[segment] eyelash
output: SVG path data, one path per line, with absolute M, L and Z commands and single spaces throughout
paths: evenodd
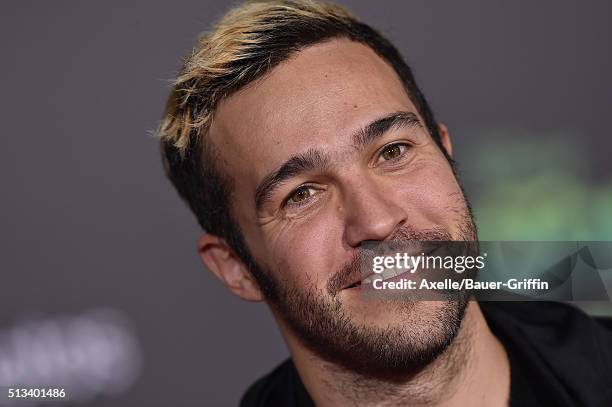
M 383 146 L 378 152 L 376 156 L 376 162 L 374 163 L 378 164 L 378 161 L 381 157 L 385 150 L 394 147 L 398 146 L 399 147 L 405 147 L 406 150 L 399 155 L 400 156 L 384 161 L 388 163 L 391 162 L 395 162 L 401 160 L 405 155 L 407 151 L 411 146 L 409 143 L 405 142 L 393 142 Z
M 312 196 L 305 199 L 301 202 L 293 203 L 290 202 L 292 196 L 302 189 L 306 188 L 306 189 L 310 188 L 315 189 L 312 185 L 307 184 L 303 184 L 298 187 L 289 193 L 287 197 L 282 201 L 282 207 L 291 206 L 297 207 L 305 205 L 311 200 Z M 384 145 L 379 151 L 377 155 L 377 161 L 386 149 L 397 146 L 406 148 L 406 150 L 410 148 L 409 143 L 403 142 L 395 142 Z M 398 161 L 402 159 L 406 153 L 405 151 L 398 156 L 386 161 L 387 162 L 394 162 Z
M 301 202 L 293 202 L 295 203 L 290 202 L 291 199 L 299 190 L 304 189 L 317 189 L 312 186 L 313 185 L 306 184 L 302 184 L 304 185 L 301 185 L 295 189 L 283 200 L 282 205 L 283 208 L 287 206 L 299 207 L 308 204 L 312 196 L 305 199 Z

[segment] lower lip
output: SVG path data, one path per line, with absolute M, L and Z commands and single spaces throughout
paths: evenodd
M 410 270 L 406 270 L 400 274 L 390 278 L 382 280 L 385 282 L 398 282 L 402 280 L 403 279 L 415 279 L 416 273 L 411 272 Z M 373 283 L 373 282 L 368 284 L 365 286 L 372 287 Z M 378 278 L 374 278 L 375 280 Z
M 415 273 L 412 273 L 408 270 L 398 275 L 384 280 L 386 282 L 397 282 L 403 279 L 415 279 Z M 373 289 L 373 280 L 371 283 L 361 284 L 354 286 L 345 288 L 343 291 L 359 291 L 363 289 Z M 376 279 L 378 278 L 373 278 Z

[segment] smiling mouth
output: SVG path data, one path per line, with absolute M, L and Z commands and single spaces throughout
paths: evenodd
M 350 289 L 354 288 L 359 287 L 362 285 L 362 281 L 360 279 L 359 281 L 351 285 L 346 287 L 345 289 Z
M 372 284 L 376 279 L 380 279 L 384 281 L 395 278 L 410 271 L 406 269 L 387 269 L 380 273 L 373 273 L 345 288 L 345 289 L 349 289 L 361 287 L 364 284 Z
M 380 279 L 380 280 L 384 281 L 396 278 L 406 273 L 412 274 L 416 271 L 409 268 L 397 268 L 389 268 L 384 270 L 380 273 L 375 273 L 373 272 L 352 284 L 343 289 L 351 289 L 360 287 L 364 284 L 372 284 L 376 280 Z M 430 256 L 440 248 L 435 247 L 428 250 L 421 254 L 425 256 Z

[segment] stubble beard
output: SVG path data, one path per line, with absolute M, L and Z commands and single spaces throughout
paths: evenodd
M 467 293 L 456 293 L 444 300 L 436 302 L 436 307 L 421 301 L 383 301 L 375 306 L 380 307 L 384 302 L 384 313 L 394 313 L 396 322 L 384 328 L 362 323 L 356 323 L 336 292 L 319 289 L 310 284 L 303 288 L 288 280 L 279 280 L 274 276 L 282 274 L 260 269 L 257 274 L 268 276 L 268 302 L 302 344 L 323 359 L 362 376 L 389 379 L 417 374 L 439 357 L 451 344 L 459 332 L 469 299 Z M 467 212 L 460 223 L 460 237 L 456 239 L 477 242 L 477 232 L 468 203 Z M 446 232 L 399 230 L 401 237 L 413 236 L 420 240 L 451 240 Z

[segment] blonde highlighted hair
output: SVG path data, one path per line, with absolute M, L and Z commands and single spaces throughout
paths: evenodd
M 354 17 L 346 10 L 338 6 L 304 0 L 301 1 L 250 1 L 229 11 L 210 31 L 201 36 L 192 52 L 185 60 L 182 70 L 174 82 L 173 87 L 160 128 L 160 134 L 163 140 L 183 152 L 188 148 L 190 142 L 197 142 L 201 136 L 209 127 L 215 107 L 222 98 L 226 97 L 247 80 L 252 80 L 270 69 L 275 62 L 274 48 L 282 45 L 282 29 L 305 23 L 316 25 L 318 23 L 344 25 L 354 21 Z M 290 53 L 298 49 L 288 49 Z
M 341 7 L 310 0 L 265 0 L 246 2 L 229 11 L 211 30 L 201 36 L 192 52 L 185 58 L 182 68 L 171 89 L 159 130 L 162 156 L 166 173 L 180 195 L 191 208 L 203 229 L 224 238 L 247 264 L 251 261 L 246 243 L 232 215 L 230 198 L 234 182 L 231 176 L 217 164 L 215 147 L 207 139 L 207 133 L 219 102 L 245 86 L 260 78 L 279 64 L 306 47 L 335 38 L 347 38 L 368 46 L 393 67 L 435 141 L 439 143 L 438 130 L 431 110 L 415 82 L 411 71 L 396 48 L 382 35 Z

